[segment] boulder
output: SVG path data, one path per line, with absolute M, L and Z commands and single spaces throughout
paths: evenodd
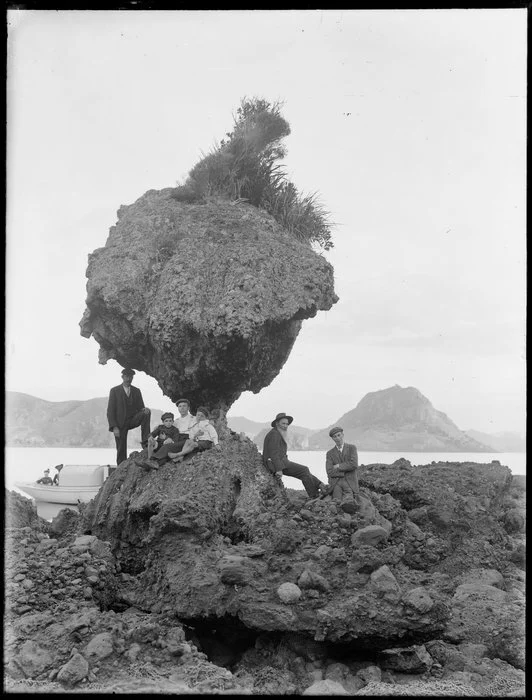
M 246 556 L 231 555 L 227 555 L 222 558 L 218 564 L 218 569 L 220 573 L 220 578 L 223 583 L 229 585 L 237 585 L 241 586 L 245 585 L 249 582 L 252 575 L 252 570 L 249 565 L 249 560 Z
M 374 683 L 378 683 L 381 681 L 381 677 L 382 673 L 380 667 L 375 665 L 371 664 L 357 671 L 356 676 L 362 680 L 365 684 Z
M 74 685 L 86 678 L 89 672 L 89 665 L 87 660 L 79 653 L 74 653 L 73 655 L 65 665 L 61 667 L 57 676 L 57 680 L 69 686 Z
M 338 299 L 334 292 L 333 267 L 308 244 L 289 234 L 265 211 L 246 203 L 219 199 L 198 203 L 183 203 L 173 198 L 174 188 L 150 190 L 131 205 L 119 207 L 117 224 L 111 228 L 105 247 L 96 249 L 89 257 L 86 310 L 80 323 L 82 336 L 94 338 L 100 345 L 99 362 L 105 364 L 110 358 L 155 377 L 164 393 L 173 401 L 184 395 L 196 406 L 201 403 L 213 409 L 227 410 L 243 391 L 258 392 L 275 378 L 288 357 L 304 319 L 314 317 L 319 310 L 329 310 Z
M 475 568 L 465 573 L 461 578 L 461 584 L 478 584 L 492 586 L 502 589 L 504 586 L 504 578 L 502 574 L 495 569 L 487 569 Z
M 280 599 L 283 603 L 290 604 L 297 602 L 301 596 L 301 589 L 295 584 L 289 582 L 285 582 L 279 586 L 277 590 L 277 594 Z
M 321 680 L 314 683 L 303 691 L 302 695 L 308 696 L 317 695 L 331 695 L 344 696 L 349 695 L 348 691 L 340 683 L 330 680 Z
M 305 569 L 298 579 L 298 586 L 302 589 L 313 589 L 326 592 L 330 589 L 330 585 L 323 576 L 308 569 Z
M 507 511 L 504 516 L 504 527 L 508 533 L 520 533 L 524 532 L 525 528 L 525 520 L 524 515 L 519 508 L 514 508 Z
M 444 639 L 456 644 L 466 642 L 485 644 L 490 655 L 502 659 L 519 668 L 524 668 L 524 614 L 524 598 L 510 596 L 506 592 L 492 586 L 478 584 L 463 584 L 458 586 L 451 601 L 451 616 L 444 633 Z
M 383 565 L 370 575 L 370 584 L 378 593 L 381 596 L 388 600 L 394 601 L 394 602 L 399 600 L 401 594 L 401 590 L 399 584 L 387 565 Z
M 403 600 L 405 604 L 421 613 L 429 612 L 433 605 L 433 601 L 428 592 L 422 587 L 417 587 L 407 592 L 403 597 Z
M 53 661 L 51 654 L 47 650 L 31 640 L 27 640 L 22 645 L 18 653 L 14 658 L 14 663 L 20 670 L 24 677 L 29 678 L 34 678 L 49 668 Z
M 50 531 L 53 536 L 62 538 L 64 537 L 73 535 L 77 530 L 81 517 L 80 513 L 69 508 L 64 508 L 54 517 L 50 525 Z
M 101 660 L 106 658 L 114 652 L 112 635 L 106 631 L 93 637 L 88 644 L 85 650 L 85 656 L 90 660 Z
M 342 683 L 350 673 L 349 667 L 342 663 L 335 662 L 328 665 L 325 671 L 325 679 L 334 681 L 340 683 Z
M 374 546 L 386 540 L 388 536 L 385 529 L 378 525 L 369 525 L 358 530 L 352 535 L 351 540 L 354 547 L 362 545 L 367 545 Z
M 91 546 L 97 539 L 97 537 L 90 535 L 84 535 L 76 538 L 73 543 L 72 547 L 76 548 L 81 552 L 89 550 Z

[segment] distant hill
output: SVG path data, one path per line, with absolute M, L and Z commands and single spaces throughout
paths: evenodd
M 482 432 L 470 429 L 466 431 L 468 435 L 474 439 L 493 448 L 496 452 L 526 452 L 526 442 L 522 435 L 516 432 L 500 432 L 492 434 Z
M 397 386 L 367 394 L 354 409 L 340 417 L 333 425 L 339 424 L 343 427 L 347 441 L 355 442 L 360 451 L 431 451 L 498 452 L 525 451 L 524 440 L 516 433 L 500 433 L 492 435 L 472 430 L 462 431 L 443 413 L 434 409 L 429 400 L 413 387 L 403 388 Z M 106 415 L 108 397 L 100 397 L 83 401 L 50 402 L 21 392 L 6 392 L 5 434 L 7 446 L 36 447 L 115 447 L 114 438 L 108 430 Z M 331 426 L 317 431 L 292 424 L 288 430 L 289 450 L 327 450 L 333 444 L 327 433 Z M 260 423 L 240 416 L 228 418 L 229 427 L 238 432 L 245 432 L 262 451 L 264 437 L 271 427 L 269 422 Z M 128 449 L 139 448 L 140 430 L 136 429 L 129 433 Z M 152 427 L 160 423 L 161 409 L 152 409 Z
M 114 436 L 109 432 L 106 414 L 108 397 L 100 397 L 83 401 L 75 401 L 51 402 L 23 393 L 7 391 L 6 395 L 5 432 L 7 446 L 36 447 L 115 447 Z M 129 447 L 139 449 L 140 429 L 135 429 L 128 434 Z M 159 423 L 163 411 L 152 409 L 152 427 Z
M 309 449 L 328 449 L 333 444 L 327 432 L 333 424 L 343 426 L 346 441 L 355 443 L 360 451 L 405 451 L 494 452 L 493 448 L 475 439 L 460 429 L 442 412 L 436 410 L 431 403 L 420 391 L 413 387 L 403 388 L 396 384 L 394 387 L 366 394 L 355 408 L 342 416 L 330 426 L 311 435 L 309 441 Z
M 250 420 L 244 417 L 235 417 L 227 416 L 228 427 L 238 433 L 244 432 L 248 437 L 252 438 L 265 428 L 270 426 L 270 423 L 266 422 L 263 423 Z

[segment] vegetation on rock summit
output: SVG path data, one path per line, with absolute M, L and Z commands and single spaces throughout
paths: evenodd
M 317 245 L 326 250 L 333 248 L 329 215 L 319 202 L 316 194 L 303 195 L 285 175 L 284 166 L 279 162 L 287 153 L 282 141 L 290 132 L 290 126 L 280 112 L 281 104 L 257 98 L 248 99 L 244 98 L 237 110 L 232 131 L 191 169 L 185 183 L 174 190 L 173 197 L 182 202 L 197 202 L 212 196 L 219 196 L 233 200 L 244 200 L 270 213 L 281 226 L 298 240 Z

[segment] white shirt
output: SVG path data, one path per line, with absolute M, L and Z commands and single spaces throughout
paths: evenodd
M 127 396 L 129 397 L 131 392 L 131 387 L 127 387 L 123 386 L 123 388 Z
M 189 433 L 189 429 L 197 422 L 195 417 L 188 412 L 184 417 L 179 416 L 175 421 L 175 424 L 178 429 L 180 433 L 184 433 L 185 434 Z
M 196 438 L 200 440 L 211 440 L 216 446 L 218 443 L 218 437 L 216 431 L 214 427 L 208 420 L 204 420 L 199 422 L 193 427 L 189 430 L 189 438 L 192 439 Z M 204 434 L 199 434 L 202 430 Z

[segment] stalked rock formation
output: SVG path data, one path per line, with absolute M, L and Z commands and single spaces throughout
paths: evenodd
M 124 603 L 145 610 L 169 610 L 181 620 L 238 618 L 246 627 L 259 631 L 294 633 L 319 642 L 354 643 L 364 649 L 387 649 L 444 637 L 456 643 L 471 641 L 484 644 L 489 654 L 522 666 L 523 596 L 519 589 L 520 571 L 510 558 L 514 545 L 504 526 L 505 510 L 517 507 L 510 495 L 512 479 L 509 469 L 500 465 L 441 464 L 425 467 L 412 467 L 405 461 L 393 466 L 371 465 L 361 473 L 362 490 L 359 511 L 353 515 L 344 514 L 330 498 L 306 502 L 304 492 L 280 490 L 262 465 L 256 448 L 249 440 L 224 439 L 221 451 L 192 456 L 179 466 L 167 465 L 147 474 L 131 460 L 118 467 L 86 510 L 84 528 L 110 542 L 123 568 L 132 575 L 131 586 L 124 595 Z
M 314 317 L 318 310 L 329 310 L 338 299 L 334 292 L 332 267 L 324 258 L 288 234 L 265 212 L 245 203 L 218 200 L 200 204 L 184 204 L 172 198 L 172 187 L 160 191 L 150 190 L 131 205 L 119 208 L 117 224 L 111 228 L 105 247 L 97 249 L 89 256 L 86 310 L 80 324 L 83 337 L 93 336 L 100 345 L 99 362 L 105 364 L 110 358 L 155 377 L 164 393 L 174 401 L 185 394 L 196 407 L 199 403 L 226 410 L 245 389 L 256 393 L 274 379 L 287 359 L 304 319 Z

